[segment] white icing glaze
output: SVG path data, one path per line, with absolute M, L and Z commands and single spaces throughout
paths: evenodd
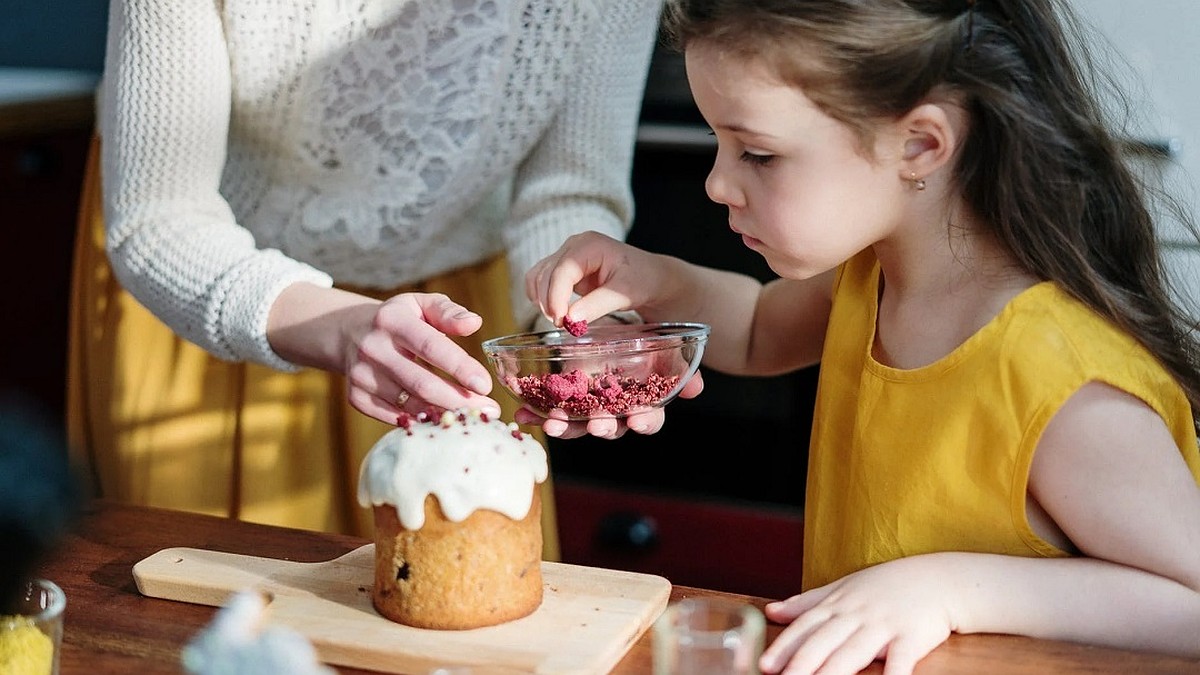
M 395 506 L 400 522 L 409 530 L 417 530 L 425 524 L 424 503 L 428 495 L 435 494 L 446 517 L 452 521 L 462 521 L 477 509 L 493 510 L 516 520 L 524 518 L 531 507 L 533 487 L 547 478 L 548 466 L 546 451 L 535 438 L 520 431 L 515 424 L 507 424 L 497 419 L 485 419 L 477 410 L 446 411 L 438 420 L 412 419 L 409 423 L 387 433 L 374 445 L 364 460 L 359 474 L 358 501 L 364 507 L 391 504 Z

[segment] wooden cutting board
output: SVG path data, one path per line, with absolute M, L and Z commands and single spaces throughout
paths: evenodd
M 329 562 L 303 563 L 191 548 L 166 548 L 136 563 L 132 571 L 140 592 L 146 596 L 221 607 L 233 592 L 254 588 L 271 596 L 268 621 L 290 627 L 310 639 L 324 663 L 396 673 L 423 675 L 441 665 L 471 665 L 473 673 L 608 673 L 667 606 L 671 585 L 667 579 L 652 575 L 543 561 L 544 599 L 540 608 L 527 617 L 496 626 L 462 631 L 443 631 L 414 628 L 395 623 L 376 613 L 371 602 L 374 544 L 366 545 Z

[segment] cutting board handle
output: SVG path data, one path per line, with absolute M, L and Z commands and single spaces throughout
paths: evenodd
M 180 547 L 163 549 L 136 563 L 132 570 L 139 592 L 147 596 L 213 606 L 222 606 L 234 592 L 253 588 L 272 597 L 284 595 L 312 595 L 311 578 L 334 579 L 367 585 L 372 584 L 374 545 L 368 544 L 332 560 L 313 563 L 273 559 L 200 549 Z

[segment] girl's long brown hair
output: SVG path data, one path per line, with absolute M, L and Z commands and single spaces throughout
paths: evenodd
M 933 94 L 961 102 L 971 115 L 971 130 L 954 166 L 954 176 L 965 198 L 1026 270 L 1044 280 L 1051 280 L 1140 341 L 1179 382 L 1191 403 L 1194 421 L 1200 420 L 1200 331 L 1181 290 L 1174 290 L 1162 257 L 1151 205 L 1161 208 L 1200 240 L 1190 215 L 1175 200 L 1142 183 L 1131 169 L 1098 99 L 1096 79 L 1081 24 L 1060 0 L 667 0 L 663 26 L 678 49 L 699 38 L 741 56 L 763 59 L 825 112 L 854 129 L 866 144 L 874 122 L 899 118 Z

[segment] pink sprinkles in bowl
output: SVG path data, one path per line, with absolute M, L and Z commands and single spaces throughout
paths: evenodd
M 554 373 L 529 375 L 513 378 L 509 386 L 521 395 L 529 405 L 542 410 L 561 409 L 573 417 L 586 417 L 602 410 L 614 415 L 621 415 L 644 408 L 653 408 L 679 384 L 679 376 L 664 376 L 652 372 L 643 381 L 611 371 L 590 376 L 577 368 L 564 374 Z

